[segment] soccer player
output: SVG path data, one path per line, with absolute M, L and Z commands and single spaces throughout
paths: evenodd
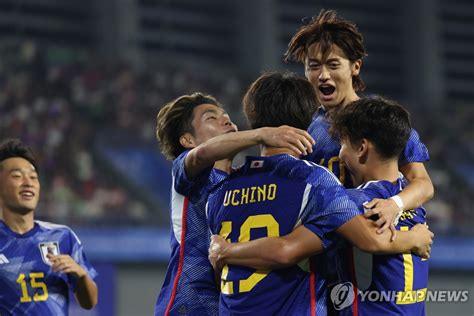
M 353 101 L 359 99 L 358 93 L 364 90 L 365 85 L 360 76 L 363 58 L 367 55 L 362 36 L 355 24 L 340 17 L 333 10 L 322 10 L 318 16 L 313 18 L 310 23 L 300 28 L 290 41 L 286 55 L 287 60 L 293 59 L 304 64 L 305 76 L 313 85 L 316 89 L 318 100 L 322 106 L 317 112 L 308 130 L 316 142 L 313 152 L 306 159 L 325 166 L 335 174 L 343 183 L 347 187 L 352 187 L 349 173 L 346 169 L 344 164 L 338 157 L 340 147 L 339 140 L 330 135 L 328 131 L 331 124 L 331 114 Z M 366 204 L 367 209 L 371 209 L 365 216 L 379 215 L 377 222 L 381 227 L 379 233 L 389 227 L 395 239 L 394 219 L 401 211 L 415 208 L 432 198 L 434 190 L 429 176 L 422 162 L 429 160 L 428 152 L 425 146 L 420 140 L 416 131 L 412 129 L 408 142 L 401 155 L 399 162 L 399 168 L 409 183 L 400 193 L 385 199 L 375 199 Z
M 97 274 L 86 258 L 80 241 L 71 229 L 65 226 L 34 220 L 34 214 L 40 195 L 40 184 L 38 176 L 38 167 L 34 156 L 30 148 L 25 146 L 19 140 L 8 140 L 0 145 L 0 206 L 3 210 L 3 218 L 0 223 L 0 315 L 68 315 L 69 295 L 68 289 L 74 290 L 75 297 L 80 306 L 86 309 L 91 309 L 97 304 L 98 296 L 97 286 L 93 280 Z
M 410 133 L 409 113 L 395 102 L 378 97 L 358 99 L 334 115 L 331 133 L 336 137 L 341 139 L 341 148 L 339 156 L 350 171 L 354 184 L 359 186 L 356 190 L 348 190 L 348 194 L 362 210 L 362 204 L 375 198 L 382 199 L 398 194 L 406 185 L 406 181 L 398 170 L 398 160 Z M 328 265 L 338 268 L 340 283 L 350 281 L 355 289 L 391 293 L 396 293 L 396 296 L 384 301 L 372 302 L 368 299 L 364 300 L 355 292 L 357 300 L 351 306 L 344 309 L 336 307 L 342 315 L 424 315 L 425 300 L 428 280 L 428 261 L 410 253 L 391 255 L 370 255 L 351 251 L 352 246 L 327 252 Z M 404 211 L 396 225 L 397 230 L 408 231 L 417 224 L 426 223 L 425 210 L 421 207 Z
M 372 252 L 395 253 L 413 250 L 426 253 L 432 234 L 419 226 L 414 230 L 401 234 L 395 242 L 390 242 L 390 234 L 376 235 L 376 224 L 359 216 L 359 210 L 349 198 L 337 178 L 325 168 L 297 158 L 301 155 L 285 148 L 263 146 L 260 157 L 247 157 L 246 163 L 219 185 L 209 197 L 207 209 L 209 225 L 213 234 L 219 234 L 221 242 L 214 240 L 217 247 L 223 249 L 218 256 L 213 256 L 218 250 L 211 244 L 210 257 L 219 270 L 221 266 L 218 261 L 229 264 L 222 267 L 220 313 L 224 315 L 233 314 L 268 314 L 309 315 L 326 313 L 326 301 L 325 296 L 326 280 L 312 263 L 310 273 L 293 264 L 323 249 L 323 242 L 328 246 L 326 236 L 335 231 L 347 238 L 359 248 Z M 257 128 L 284 124 L 304 129 L 310 124 L 312 117 L 310 109 L 314 107 L 315 91 L 308 81 L 290 74 L 269 73 L 261 76 L 251 85 L 244 98 L 244 111 L 251 127 Z M 292 234 L 293 248 L 305 244 L 304 252 L 291 256 L 278 256 L 278 260 L 288 260 L 278 265 L 284 269 L 271 271 L 267 269 L 276 261 L 265 260 L 273 254 L 292 250 L 284 247 L 280 249 L 272 246 L 273 241 L 286 240 L 277 237 Z M 259 240 L 265 240 L 270 247 L 253 247 L 253 255 L 232 257 L 232 249 L 248 249 L 247 244 L 259 244 Z M 244 264 L 257 269 L 248 269 Z M 225 243 L 225 238 L 233 244 Z
M 182 96 L 166 104 L 157 114 L 157 137 L 161 150 L 166 157 L 173 160 L 172 174 L 173 178 L 171 197 L 171 219 L 172 223 L 171 242 L 171 256 L 165 280 L 156 303 L 155 315 L 178 315 L 182 314 L 201 315 L 217 315 L 219 293 L 215 280 L 214 272 L 208 260 L 209 233 L 205 213 L 205 204 L 210 190 L 227 176 L 231 169 L 231 159 L 240 151 L 251 146 L 261 144 L 288 148 L 302 154 L 310 152 L 314 142 L 306 131 L 286 126 L 239 132 L 217 100 L 211 96 L 198 93 Z M 316 106 L 311 112 L 316 111 Z

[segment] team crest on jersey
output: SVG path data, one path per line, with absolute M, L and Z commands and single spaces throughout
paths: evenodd
M 262 160 L 255 160 L 251 162 L 250 167 L 251 168 L 259 168 L 263 167 L 264 161 Z
M 53 241 L 55 242 L 43 242 L 39 244 L 39 247 L 43 261 L 48 265 L 52 265 L 52 264 L 47 257 L 48 254 L 54 255 L 58 255 L 60 254 L 59 245 L 57 241 Z

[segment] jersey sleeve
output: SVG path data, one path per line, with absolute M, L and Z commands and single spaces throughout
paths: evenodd
M 402 166 L 414 162 L 423 162 L 429 160 L 429 155 L 428 150 L 424 143 L 420 139 L 419 135 L 416 130 L 412 129 L 409 138 L 405 147 L 400 157 L 399 161 L 399 165 Z
M 185 159 L 189 153 L 189 149 L 178 156 L 173 162 L 172 170 L 173 180 L 173 185 L 175 190 L 180 194 L 184 195 L 188 195 L 192 191 L 195 186 L 204 185 L 205 181 L 207 181 L 212 170 L 212 166 L 204 170 L 197 176 L 191 179 L 186 175 L 185 164 Z
M 356 216 L 360 214 L 356 205 L 348 196 L 344 188 L 334 176 L 324 169 L 323 173 L 319 175 L 317 181 L 313 181 L 306 210 L 306 219 L 303 223 L 303 225 L 317 235 L 323 242 L 324 247 L 327 248 L 332 242 L 326 237 L 331 232 L 336 230 L 342 225 Z
M 69 237 L 71 245 L 71 253 L 69 254 L 73 260 L 83 268 L 91 279 L 95 279 L 98 274 L 96 270 L 92 267 L 83 250 L 83 245 L 79 239 L 72 230 L 69 229 Z M 68 274 L 68 282 L 72 290 L 75 291 L 77 283 L 76 278 L 75 278 Z

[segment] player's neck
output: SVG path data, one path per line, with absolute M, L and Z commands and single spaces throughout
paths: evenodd
M 270 147 L 265 146 L 261 146 L 261 156 L 272 156 L 282 154 L 288 154 L 296 158 L 300 158 L 300 155 L 295 152 L 291 150 L 286 148 Z
M 380 161 L 373 163 L 367 165 L 365 169 L 364 173 L 362 177 L 362 182 L 365 183 L 371 181 L 376 181 L 385 180 L 390 182 L 395 183 L 399 177 L 398 161 L 394 160 L 389 160 L 387 161 Z
M 359 100 L 360 98 L 354 90 L 352 90 L 352 91 L 348 93 L 342 101 L 342 102 L 336 105 L 330 106 L 324 105 L 323 103 L 324 108 L 329 112 L 333 112 L 333 111 L 341 109 L 352 102 Z
M 228 159 L 223 159 L 225 160 L 220 160 L 215 162 L 214 164 L 214 168 L 225 172 L 229 174 L 231 173 L 232 160 Z
M 352 90 L 351 91 L 348 95 L 344 100 L 342 104 L 344 106 L 345 106 L 351 103 L 360 99 L 360 98 L 356 92 L 357 91 Z
M 6 210 L 3 210 L 3 220 L 10 229 L 15 232 L 19 234 L 23 234 L 33 229 L 34 225 L 34 216 L 32 211 L 26 214 L 20 214 Z

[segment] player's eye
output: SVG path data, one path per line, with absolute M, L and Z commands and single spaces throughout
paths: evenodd
M 207 120 L 214 120 L 217 118 L 214 116 L 210 116 L 205 119 Z
M 335 69 L 339 67 L 339 63 L 330 63 L 329 66 L 331 69 Z
M 308 67 L 312 69 L 316 69 L 320 68 L 321 65 L 319 63 L 313 62 L 309 62 Z

